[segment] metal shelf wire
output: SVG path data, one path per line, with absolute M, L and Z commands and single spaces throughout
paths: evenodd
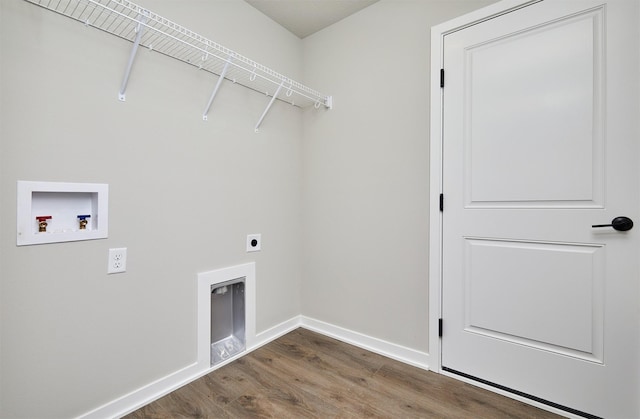
M 221 81 L 225 79 L 272 97 L 272 99 L 257 125 L 256 130 L 275 99 L 281 100 L 299 107 L 314 106 L 332 108 L 332 98 L 306 86 L 202 36 L 170 20 L 160 16 L 132 2 L 124 0 L 25 0 L 31 3 L 63 15 L 131 42 L 134 46 L 119 97 L 124 101 L 124 92 L 131 67 L 138 46 L 144 47 L 191 65 L 199 69 L 221 76 L 202 118 L 207 119 L 206 115 L 216 93 Z

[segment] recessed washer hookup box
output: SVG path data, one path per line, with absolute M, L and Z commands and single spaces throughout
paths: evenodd
M 108 238 L 108 184 L 29 181 L 17 181 L 17 233 L 16 242 L 17 246 Z

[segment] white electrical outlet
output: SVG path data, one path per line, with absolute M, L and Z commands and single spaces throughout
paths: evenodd
M 127 248 L 109 248 L 108 268 L 107 273 L 109 274 L 125 272 L 126 270 Z
M 260 251 L 261 249 L 261 234 L 249 234 L 251 235 L 247 235 L 246 250 L 248 252 Z

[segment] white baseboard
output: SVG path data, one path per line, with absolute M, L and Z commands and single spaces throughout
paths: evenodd
M 292 318 L 256 335 L 256 344 L 249 349 L 253 350 L 270 342 L 300 327 L 301 325 L 301 316 L 296 316 Z
M 196 362 L 151 383 L 118 398 L 80 416 L 79 419 L 91 419 L 118 418 L 126 415 L 207 374 L 229 363 L 299 327 L 301 323 L 300 316 L 296 316 L 263 332 L 257 334 L 252 346 L 245 351 L 213 367 L 200 365 Z
M 213 367 L 200 365 L 196 362 L 153 382 L 116 399 L 80 416 L 79 419 L 91 419 L 118 418 L 130 413 L 203 376 L 300 327 L 319 333 L 402 362 L 424 369 L 428 369 L 429 361 L 429 354 L 408 348 L 304 316 L 296 316 L 256 335 L 252 345 L 245 351 Z
M 337 339 L 344 342 L 416 367 L 428 370 L 430 358 L 428 353 L 419 351 L 366 335 L 308 317 L 301 316 L 301 326 L 312 331 Z
M 80 416 L 78 418 L 87 419 L 118 418 L 134 411 L 152 401 L 156 400 L 169 393 L 194 380 L 200 370 L 196 362 L 190 365 L 129 393 Z

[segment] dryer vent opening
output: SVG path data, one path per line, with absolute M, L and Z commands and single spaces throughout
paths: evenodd
M 211 288 L 211 362 L 211 367 L 245 350 L 246 346 L 245 317 L 245 284 L 244 279 L 240 279 L 212 285 Z

